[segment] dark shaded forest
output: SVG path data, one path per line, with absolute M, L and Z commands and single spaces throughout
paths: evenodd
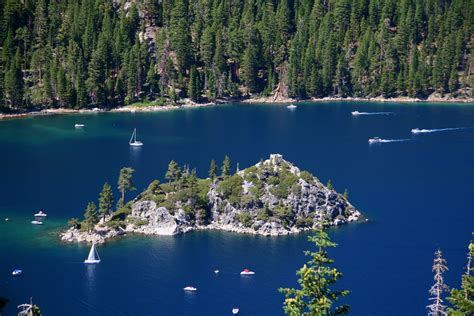
M 84 108 L 100 106 L 107 108 L 144 101 L 171 102 L 184 98 L 200 101 L 252 95 L 303 98 L 333 96 L 382 96 L 386 97 L 407 96 L 424 98 L 433 93 L 472 97 L 471 87 L 473 83 L 474 4 L 472 0 L 181 0 L 146 0 L 126 1 L 90 0 L 0 0 L 0 108 L 12 111 L 55 107 Z

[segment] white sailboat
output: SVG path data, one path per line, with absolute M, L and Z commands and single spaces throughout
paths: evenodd
M 84 262 L 84 263 L 89 264 L 97 264 L 101 261 L 95 246 L 95 244 L 93 244 L 90 250 L 88 257 Z
M 130 139 L 129 144 L 131 146 L 133 146 L 138 147 L 143 145 L 143 143 L 139 141 L 136 140 L 136 128 L 135 128 Z

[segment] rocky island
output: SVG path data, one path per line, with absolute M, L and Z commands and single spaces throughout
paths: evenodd
M 61 233 L 61 240 L 69 242 L 83 242 L 102 243 L 111 238 L 132 233 L 151 235 L 173 235 L 195 230 L 203 230 L 212 229 L 269 236 L 284 235 L 327 226 L 334 226 L 356 221 L 362 216 L 348 200 L 346 191 L 344 195 L 335 192 L 330 183 L 325 186 L 317 178 L 307 171 L 302 171 L 278 154 L 272 154 L 269 158 L 243 170 L 239 170 L 234 174 L 230 175 L 230 160 L 226 155 L 222 167 L 222 174 L 217 177 L 217 166 L 213 159 L 207 180 L 197 178 L 195 170 L 190 171 L 188 167 L 179 167 L 174 161 L 170 162 L 166 176 L 168 183 L 161 183 L 157 180 L 153 181 L 144 192 L 128 203 L 119 202 L 120 206 L 115 212 L 111 212 L 110 186 L 106 184 L 99 200 L 99 212 L 93 203 L 89 203 L 83 222 L 73 218 L 69 223 L 71 228 Z M 121 182 L 131 181 L 131 168 L 123 168 L 128 170 Z

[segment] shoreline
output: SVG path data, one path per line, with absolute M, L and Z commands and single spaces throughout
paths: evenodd
M 8 114 L 0 113 L 0 121 L 10 119 L 27 118 L 37 116 L 68 114 L 105 113 L 110 112 L 121 113 L 128 112 L 132 113 L 139 112 L 145 113 L 175 110 L 182 109 L 198 108 L 216 106 L 233 102 L 247 104 L 251 105 L 256 104 L 275 104 L 311 102 L 317 103 L 330 102 L 362 102 L 385 103 L 445 103 L 474 104 L 474 98 L 446 98 L 431 96 L 425 99 L 406 97 L 387 98 L 379 97 L 331 97 L 303 99 L 283 98 L 274 99 L 272 96 L 267 97 L 236 98 L 230 99 L 220 99 L 215 102 L 197 103 L 187 100 L 180 105 L 157 105 L 141 106 L 133 104 L 110 109 L 95 108 L 91 109 L 69 109 L 65 108 L 47 109 L 39 111 L 33 111 L 29 112 Z

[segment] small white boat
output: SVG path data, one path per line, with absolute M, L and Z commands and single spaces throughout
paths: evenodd
M 16 269 L 12 271 L 12 275 L 14 276 L 18 276 L 22 274 L 22 270 L 18 269 Z
M 30 222 L 33 224 L 36 225 L 43 225 L 43 222 L 40 220 L 34 220 Z
M 83 124 L 75 124 L 75 126 L 74 124 L 75 128 L 82 128 L 86 126 Z
M 84 263 L 89 264 L 97 264 L 101 261 L 95 246 L 95 244 L 93 244 L 90 250 L 88 257 L 84 262 Z
M 192 286 L 186 286 L 184 289 L 184 291 L 191 292 L 196 292 L 197 290 L 197 288 Z
M 416 134 L 422 133 L 426 132 L 425 133 L 429 131 L 425 129 L 423 129 L 415 128 L 411 130 L 411 133 Z
M 298 107 L 296 105 L 292 104 L 291 104 L 286 107 L 289 109 L 295 109 Z
M 91 110 L 94 112 L 100 112 L 101 110 L 102 109 L 96 107 Z
M 242 275 L 253 275 L 256 273 L 248 269 L 245 269 L 239 273 Z
M 129 144 L 131 146 L 137 147 L 142 146 L 143 146 L 143 143 L 139 141 L 136 140 L 136 128 L 135 128 L 130 139 Z
M 237 315 L 239 312 L 239 308 L 233 308 L 232 310 L 232 314 Z
M 220 272 L 217 268 L 215 271 L 214 269 L 214 273 L 217 274 Z
M 7 217 L 3 220 L 8 221 L 9 221 L 9 218 Z
M 358 111 L 353 111 L 350 113 L 354 116 L 360 115 L 360 112 Z
M 368 140 L 369 144 L 379 143 L 383 142 L 381 141 L 383 140 L 378 137 L 373 137 L 375 138 L 371 138 Z
M 39 213 L 34 214 L 35 217 L 47 217 L 47 214 L 42 211 L 37 212 Z

